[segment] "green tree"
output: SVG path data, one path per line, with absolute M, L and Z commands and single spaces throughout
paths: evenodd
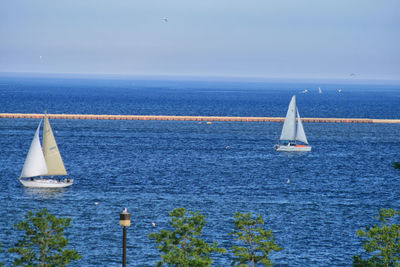
M 361 229 L 358 230 L 357 235 L 363 239 L 363 248 L 365 249 L 366 253 L 371 255 L 371 257 L 363 260 L 362 255 L 357 255 L 353 257 L 353 266 L 400 266 L 400 225 L 393 223 L 393 220 L 400 215 L 400 212 L 393 209 L 381 209 L 379 213 L 379 217 L 375 217 L 380 221 L 380 224 L 376 224 L 372 226 L 367 226 L 365 230 Z
M 4 252 L 3 251 L 2 249 L 2 245 L 0 242 L 0 253 Z M 0 263 L 0 267 L 4 266 L 3 265 L 1 261 Z
M 202 240 L 201 237 L 203 228 L 206 222 L 205 217 L 197 212 L 195 213 L 190 211 L 190 217 L 185 208 L 178 208 L 170 212 L 170 224 L 173 230 L 161 230 L 160 233 L 152 233 L 148 236 L 158 244 L 158 248 L 161 253 L 161 261 L 157 263 L 157 266 L 161 266 L 164 264 L 175 266 L 210 266 L 212 263 L 212 259 L 209 255 L 214 252 L 219 253 L 225 253 L 226 249 L 219 248 L 217 243 L 209 244 Z
M 235 230 L 229 234 L 234 236 L 237 243 L 241 244 L 244 243 L 243 245 L 236 245 L 231 247 L 234 255 L 234 259 L 231 265 L 244 266 L 249 266 L 248 262 L 254 267 L 256 263 L 260 263 L 266 266 L 272 266 L 272 262 L 269 258 L 269 253 L 272 251 L 279 251 L 283 249 L 276 244 L 271 230 L 266 230 L 263 228 L 264 222 L 261 215 L 259 215 L 253 220 L 251 213 L 247 213 L 243 214 L 239 212 L 235 212 L 234 219 Z
M 65 266 L 72 261 L 80 259 L 81 257 L 76 250 L 63 249 L 67 246 L 68 241 L 64 236 L 64 228 L 69 227 L 71 219 L 69 218 L 58 218 L 55 216 L 48 213 L 46 208 L 39 210 L 35 215 L 31 210 L 26 214 L 24 220 L 15 225 L 17 229 L 25 232 L 24 237 L 15 244 L 15 247 L 9 249 L 9 252 L 19 254 L 19 258 L 14 258 L 14 265 L 17 266 L 23 265 L 24 266 Z
M 400 169 L 400 163 L 398 162 L 394 162 L 393 165 L 394 168 L 399 169 Z

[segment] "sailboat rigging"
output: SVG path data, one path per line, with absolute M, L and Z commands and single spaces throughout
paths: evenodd
M 311 147 L 308 143 L 303 126 L 296 103 L 296 96 L 294 95 L 291 100 L 288 109 L 284 122 L 279 142 L 274 147 L 275 151 L 294 152 L 304 152 L 311 151 Z M 297 118 L 297 124 L 295 123 Z
M 26 158 L 19 180 L 25 187 L 48 188 L 58 188 L 67 187 L 73 184 L 73 179 L 66 177 L 68 174 L 66 170 L 48 119 L 46 113 L 44 117 L 43 136 L 43 147 L 40 143 L 39 135 L 42 119 L 39 123 Z M 54 175 L 63 178 L 54 179 Z

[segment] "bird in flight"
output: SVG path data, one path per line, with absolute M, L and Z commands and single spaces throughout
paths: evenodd
M 168 22 L 168 18 L 166 17 L 164 17 L 162 18 L 159 19 L 165 22 Z

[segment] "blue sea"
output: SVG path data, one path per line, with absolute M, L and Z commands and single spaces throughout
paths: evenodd
M 376 222 L 375 216 L 381 208 L 400 208 L 400 172 L 392 167 L 393 161 L 400 161 L 400 124 L 303 123 L 309 141 L 313 148 L 311 153 L 293 155 L 275 152 L 273 148 L 280 135 L 282 123 L 272 122 L 214 122 L 210 124 L 187 121 L 131 121 L 54 119 L 50 121 L 68 172 L 75 180 L 74 186 L 60 190 L 25 189 L 17 180 L 39 120 L 35 119 L 0 119 L 0 242 L 5 250 L 0 256 L 0 262 L 10 267 L 12 260 L 6 250 L 14 245 L 22 234 L 13 227 L 28 211 L 46 208 L 54 215 L 72 218 L 71 226 L 65 230 L 69 243 L 68 247 L 75 249 L 84 257 L 70 266 L 120 266 L 122 257 L 122 229 L 119 225 L 119 215 L 125 207 L 132 215 L 132 225 L 128 229 L 128 266 L 153 266 L 160 259 L 156 244 L 147 237 L 150 233 L 169 228 L 169 211 L 181 207 L 206 215 L 203 239 L 209 242 L 215 241 L 228 249 L 232 244 L 233 216 L 236 211 L 262 215 L 267 229 L 272 229 L 277 243 L 285 250 L 270 253 L 271 261 L 280 266 L 352 266 L 352 256 L 363 252 L 361 241 L 356 234 L 357 230 Z M 0 76 L 0 113 L 44 113 L 89 114 L 243 116 L 285 116 L 291 96 L 296 94 L 301 117 L 369 118 L 400 119 L 400 85 L 383 83 L 342 82 L 228 81 L 205 81 L 116 78 L 7 77 Z M 213 255 L 213 266 L 230 266 L 232 254 Z M 305 94 L 300 93 L 306 89 L 310 92 Z M 319 86 L 324 93 L 318 93 Z

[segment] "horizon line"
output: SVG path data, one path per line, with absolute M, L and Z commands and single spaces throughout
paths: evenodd
M 244 76 L 236 75 L 205 75 L 197 74 L 199 75 L 177 74 L 131 74 L 109 73 L 66 73 L 28 72 L 8 72 L 0 71 L 0 77 L 48 77 L 77 78 L 101 78 L 105 79 L 110 78 L 111 79 L 119 78 L 123 79 L 132 78 L 144 78 L 152 80 L 183 80 L 206 81 L 241 81 L 256 82 L 279 81 L 286 80 L 287 82 L 306 81 L 338 81 L 350 83 L 364 83 L 383 82 L 387 83 L 400 84 L 400 79 L 384 78 L 361 78 L 352 76 L 346 77 L 316 77 L 274 76 L 258 76 L 242 75 Z

